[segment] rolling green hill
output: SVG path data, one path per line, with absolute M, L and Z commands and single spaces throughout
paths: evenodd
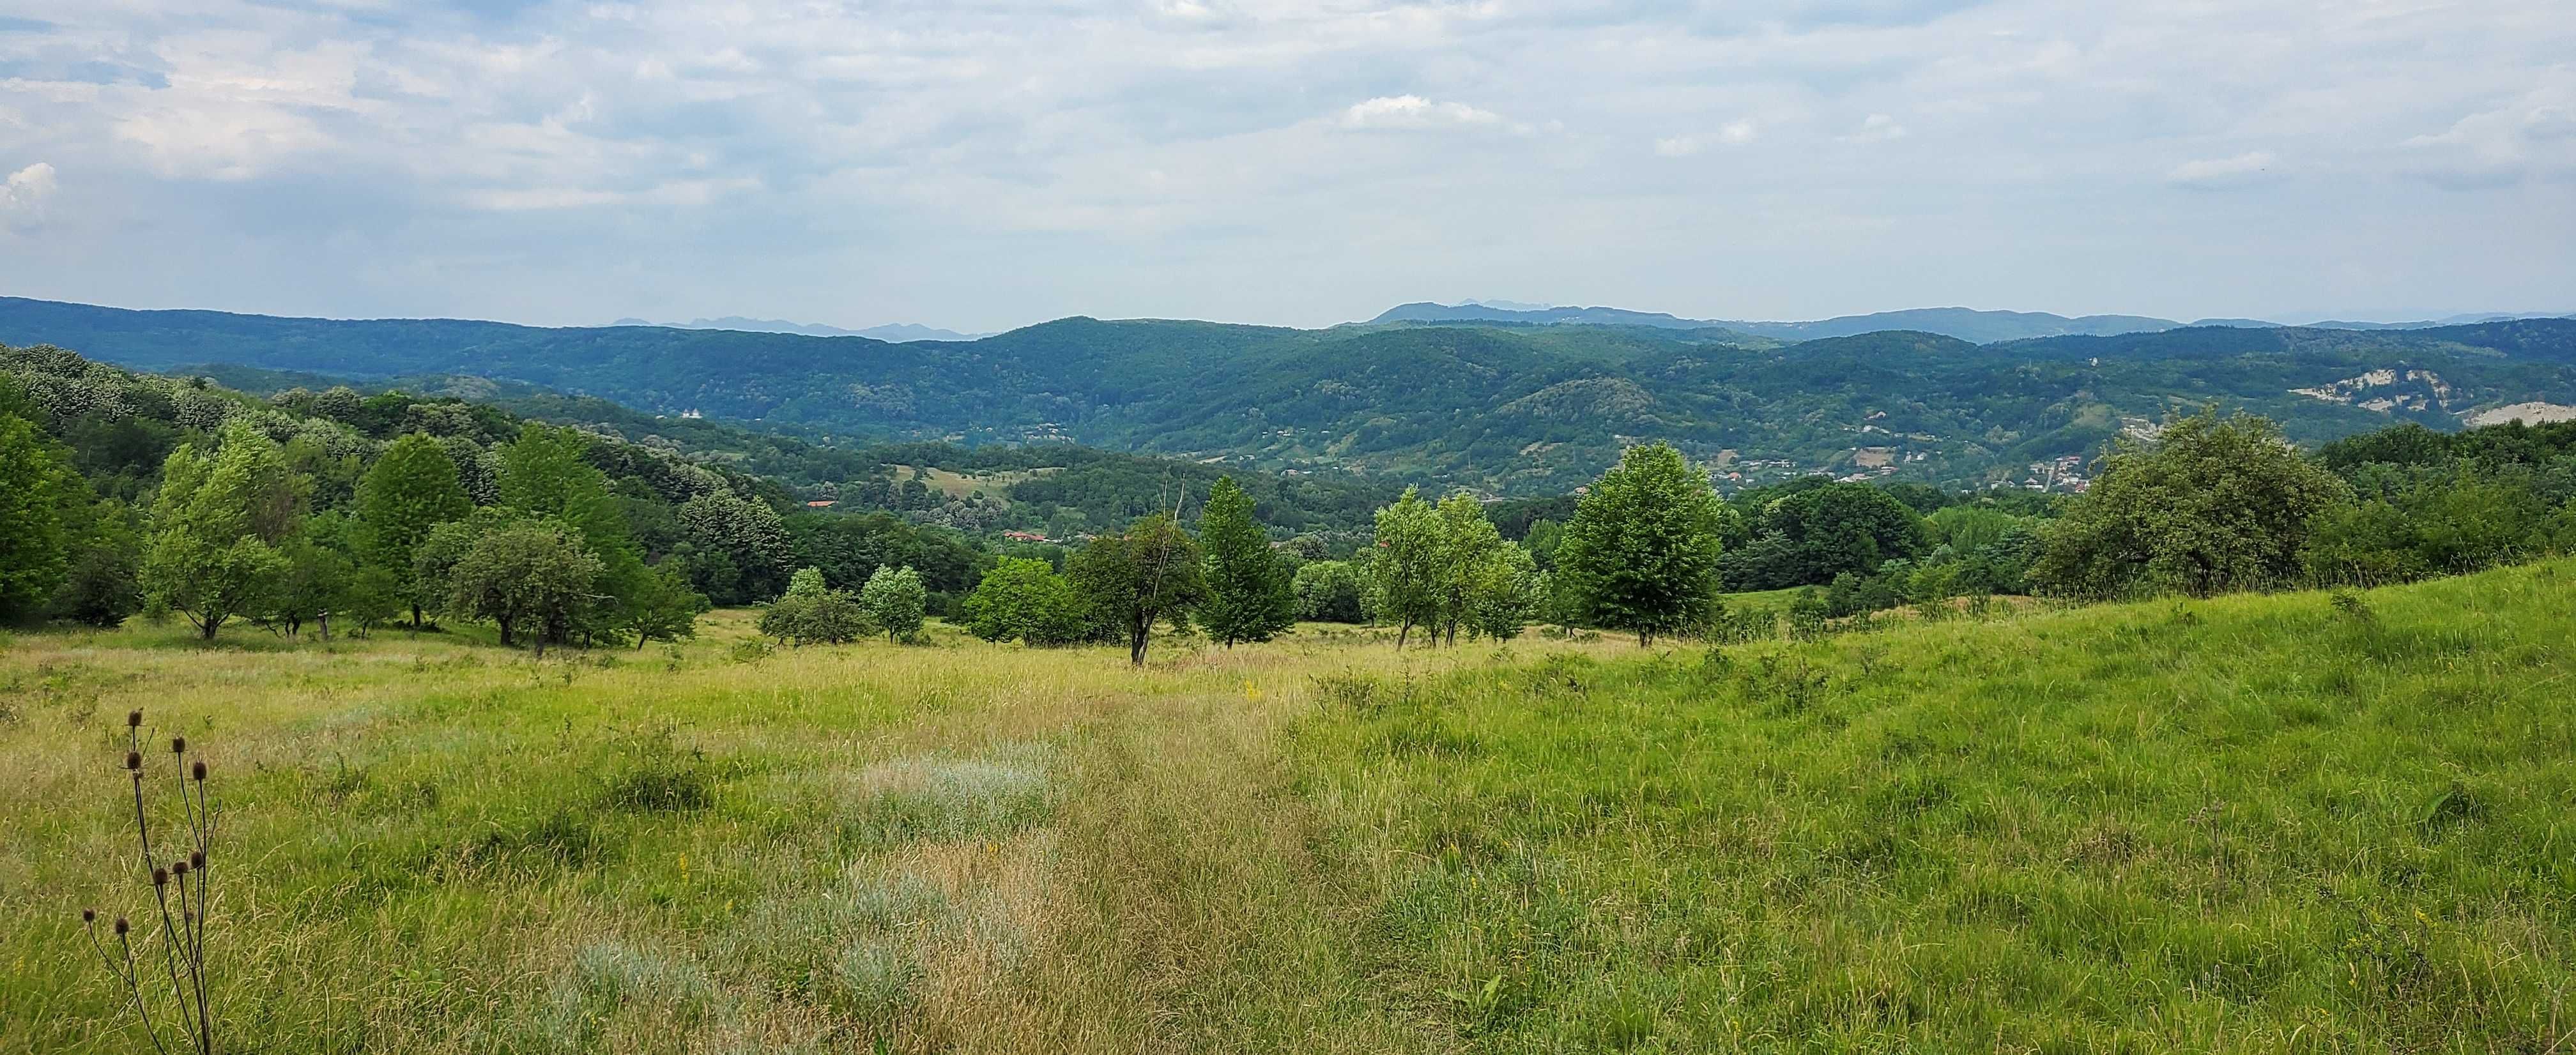
M 2452 430 L 2478 410 L 2523 403 L 2576 404 L 2576 320 L 2530 319 L 2400 331 L 2203 327 L 2109 336 L 2056 336 L 1981 345 L 1921 332 L 1874 332 L 1787 344 L 1720 331 L 1636 325 L 1374 325 L 1302 330 L 1182 321 L 1069 318 L 974 341 L 889 344 L 860 338 L 631 327 L 552 329 L 445 320 L 332 321 L 186 312 L 142 312 L 0 298 L 0 342 L 56 344 L 145 370 L 214 362 L 371 380 L 431 374 L 468 375 L 606 400 L 664 416 L 691 412 L 802 434 L 974 444 L 1059 441 L 1295 472 L 1345 472 L 1529 494 L 1561 493 L 1599 473 L 1626 444 L 1661 438 L 1732 473 L 1730 488 L 1815 472 L 1877 474 L 1962 487 L 2063 481 L 2114 435 L 2149 431 L 2173 409 L 2215 402 L 2276 417 L 2294 441 L 2312 444 L 2406 420 Z

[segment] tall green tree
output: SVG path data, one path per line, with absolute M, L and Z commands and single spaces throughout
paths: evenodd
M 0 413 L 0 621 L 15 621 L 42 616 L 68 571 L 68 541 L 62 517 L 66 494 L 75 479 L 60 456 L 30 422 L 11 414 Z
M 182 612 L 208 641 L 233 617 L 259 613 L 289 566 L 277 548 L 298 528 L 302 490 L 274 440 L 246 425 L 237 423 L 225 428 L 218 451 L 202 455 L 193 444 L 183 444 L 165 460 L 162 483 L 152 518 L 154 529 L 141 572 L 146 594 L 169 609 Z
M 503 645 L 515 644 L 524 637 L 541 657 L 548 642 L 564 640 L 574 618 L 590 600 L 605 566 L 585 545 L 579 533 L 569 525 L 555 520 L 525 519 L 503 524 L 483 533 L 449 572 L 449 610 L 463 617 L 495 622 Z
M 1459 628 L 1475 622 L 1479 590 L 1488 585 L 1490 566 L 1509 546 L 1486 516 L 1482 504 L 1473 496 L 1460 491 L 1436 504 L 1438 531 L 1434 572 L 1437 619 L 1435 634 L 1454 646 Z
M 1403 648 L 1415 626 L 1437 621 L 1441 610 L 1442 525 L 1437 508 L 1421 497 L 1417 488 L 1408 487 L 1397 502 L 1376 511 L 1373 546 L 1367 567 L 1370 604 L 1379 617 L 1396 621 L 1400 626 L 1397 648 Z
M 72 539 L 67 576 L 54 596 L 53 616 L 101 628 L 114 628 L 142 608 L 141 573 L 142 541 L 134 509 L 115 499 L 102 499 L 75 509 L 77 516 L 66 518 L 66 532 Z
M 1293 624 L 1296 615 L 1291 573 L 1272 549 L 1266 532 L 1254 518 L 1254 501 L 1229 477 L 1220 477 L 1214 484 L 1200 523 L 1200 541 L 1205 551 L 1207 596 L 1195 616 L 1208 635 L 1228 647 L 1240 641 L 1266 641 Z
M 2056 593 L 2093 597 L 2171 591 L 2200 595 L 2292 581 L 2302 570 L 2301 554 L 2319 513 L 2352 499 L 2349 485 L 2283 443 L 2276 424 L 2257 416 L 2220 417 L 2213 408 L 2172 422 L 2151 446 L 2125 442 L 2111 455 L 2090 490 L 2049 527 L 2045 551 L 2028 575 L 2037 586 Z
M 463 519 L 474 507 L 460 480 L 457 466 L 439 441 L 425 433 L 411 432 L 393 441 L 359 480 L 354 499 L 360 554 L 368 564 L 391 570 L 401 578 L 401 588 L 413 595 L 410 605 L 413 629 L 421 628 L 423 608 L 411 579 L 419 546 L 438 525 Z
M 1143 666 L 1151 632 L 1157 621 L 1168 621 L 1177 628 L 1186 626 L 1191 608 L 1202 600 L 1205 588 L 1201 551 L 1196 541 L 1167 515 L 1153 514 L 1137 521 L 1124 533 L 1095 537 L 1068 560 L 1067 575 L 1096 616 L 1119 628 L 1130 644 L 1132 665 Z
M 894 642 L 908 641 L 918 637 L 925 621 L 926 593 L 920 575 L 911 567 L 893 568 L 880 566 L 859 592 L 859 602 L 870 618 Z
M 1719 598 L 1718 562 L 1721 550 L 1719 505 L 1706 477 L 1671 446 L 1659 443 L 1629 448 L 1620 461 L 1589 488 L 1556 548 L 1557 573 L 1578 618 L 1601 626 L 1635 633 L 1642 647 L 1655 636 L 1698 624 Z

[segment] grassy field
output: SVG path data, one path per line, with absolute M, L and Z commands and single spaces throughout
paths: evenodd
M 1998 615 L 1716 650 L 1538 639 L 1399 655 L 1371 635 L 1321 630 L 1234 651 L 1170 641 L 1142 673 L 1111 651 L 1029 651 L 941 633 L 927 648 L 874 644 L 760 654 L 738 612 L 683 647 L 526 658 L 467 633 L 288 644 L 251 631 L 200 650 L 178 628 L 18 634 L 0 662 L 0 1052 L 128 1052 L 148 1048 L 79 933 L 79 908 L 139 912 L 121 726 L 128 707 L 206 751 L 221 807 L 213 954 L 226 1050 L 253 1052 L 1199 1051 L 2576 1051 L 2576 949 L 2576 562 L 2347 596 L 2295 594 Z

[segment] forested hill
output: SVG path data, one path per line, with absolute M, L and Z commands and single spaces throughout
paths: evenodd
M 1561 493 L 1597 475 L 1628 444 L 1661 438 L 1718 467 L 1731 488 L 1812 473 L 1879 475 L 1957 486 L 2080 487 L 2081 461 L 2121 432 L 2148 433 L 2174 409 L 2215 402 L 2279 419 L 2291 440 L 2310 445 L 2408 420 L 2448 431 L 2495 412 L 2544 417 L 2576 403 L 2576 320 L 2534 319 L 2400 331 L 2216 327 L 1977 344 L 1921 332 L 1878 332 L 1786 344 L 1723 331 L 1644 325 L 1382 325 L 1303 330 L 1181 321 L 1064 319 L 970 342 L 887 344 L 860 338 L 632 327 L 553 329 L 442 320 L 331 321 L 191 312 L 142 312 L 0 298 L 0 343 L 53 343 L 146 370 L 215 362 L 364 379 L 446 373 L 517 382 L 675 417 L 687 412 L 833 436 L 971 443 L 1058 441 L 1304 474 L 1344 472 L 1530 494 Z

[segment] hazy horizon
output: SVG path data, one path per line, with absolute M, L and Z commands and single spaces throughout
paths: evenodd
M 2256 2 L 2209 9 L 2010 0 L 1771 0 L 1743 5 L 1462 2 L 805 3 L 789 15 L 678 0 L 297 0 L 0 1 L 0 292 L 61 301 L 312 316 L 488 318 L 543 325 L 739 316 L 858 328 L 895 323 L 989 332 L 1070 315 L 1195 318 L 1311 327 L 1367 318 L 1398 302 L 1490 299 L 1609 306 L 1710 319 L 1810 319 L 1941 304 L 2082 314 L 2398 321 L 2491 311 L 2566 312 L 2576 270 L 2576 23 L 2559 0 Z

